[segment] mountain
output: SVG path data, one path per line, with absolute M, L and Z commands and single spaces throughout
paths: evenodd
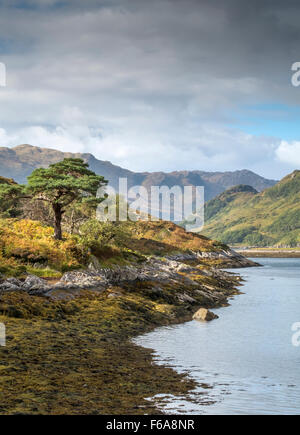
M 171 187 L 175 185 L 185 186 L 183 185 L 205 186 L 205 192 L 206 200 L 213 198 L 228 188 L 238 184 L 249 184 L 259 191 L 263 190 L 274 185 L 277 181 L 266 179 L 248 170 L 243 170 L 231 172 L 178 171 L 169 173 L 159 172 L 150 173 L 146 172 L 136 173 L 117 166 L 108 161 L 102 161 L 95 158 L 92 154 L 70 153 L 66 153 L 51 149 L 36 147 L 29 145 L 20 145 L 13 148 L 0 147 L 0 175 L 4 177 L 12 178 L 21 183 L 25 183 L 28 175 L 37 167 L 47 167 L 50 163 L 55 163 L 65 158 L 70 157 L 82 158 L 89 163 L 91 169 L 98 174 L 105 177 L 116 190 L 118 187 L 118 181 L 120 177 L 128 178 L 128 188 L 137 185 L 142 185 L 146 187 L 165 185 Z
M 82 158 L 89 163 L 91 169 L 108 179 L 114 181 L 119 177 L 131 177 L 133 173 L 112 164 L 110 162 L 97 160 L 93 155 L 88 154 L 61 152 L 56 150 L 31 146 L 32 145 L 22 145 L 12 148 L 0 147 L 0 176 L 13 178 L 15 180 L 20 183 L 26 183 L 27 176 L 37 167 L 46 167 L 51 164 L 67 158 Z
M 12 179 L 10 179 L 0 176 L 0 184 L 5 184 L 14 185 L 18 184 Z
M 259 193 L 250 186 L 240 185 L 226 191 L 205 204 L 205 226 L 202 234 L 232 245 L 247 246 L 263 246 L 294 247 L 300 245 L 300 171 L 298 170 L 287 176 L 274 186 Z

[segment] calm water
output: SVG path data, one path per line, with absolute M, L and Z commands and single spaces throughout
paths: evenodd
M 212 310 L 221 317 L 209 323 L 193 321 L 176 326 L 160 328 L 137 339 L 137 343 L 155 350 L 157 361 L 171 366 L 180 372 L 187 372 L 202 384 L 191 397 L 192 401 L 174 397 L 162 397 L 163 409 L 171 413 L 222 414 L 300 414 L 300 347 L 292 346 L 292 324 L 300 321 L 300 259 L 259 259 L 265 267 L 236 270 L 247 280 L 242 290 L 245 294 L 232 298 L 230 307 Z

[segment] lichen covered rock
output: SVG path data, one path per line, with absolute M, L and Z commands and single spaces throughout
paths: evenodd
M 204 308 L 200 308 L 193 316 L 194 321 L 195 320 L 202 321 L 210 321 L 218 318 L 218 316 L 212 312 Z

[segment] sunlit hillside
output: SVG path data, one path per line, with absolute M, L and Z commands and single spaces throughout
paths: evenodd
M 206 223 L 203 234 L 210 237 L 232 245 L 249 246 L 265 246 L 294 247 L 300 244 L 300 171 L 295 171 L 283 179 L 277 184 L 271 188 L 259 193 L 249 186 L 238 186 L 228 190 L 214 199 L 208 202 L 205 209 Z

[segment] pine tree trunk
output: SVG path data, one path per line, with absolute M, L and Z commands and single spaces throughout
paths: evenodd
M 55 220 L 54 221 L 54 238 L 57 240 L 62 240 L 62 228 L 61 230 L 62 213 L 61 206 L 58 204 L 53 204 L 52 206 L 53 208 Z

